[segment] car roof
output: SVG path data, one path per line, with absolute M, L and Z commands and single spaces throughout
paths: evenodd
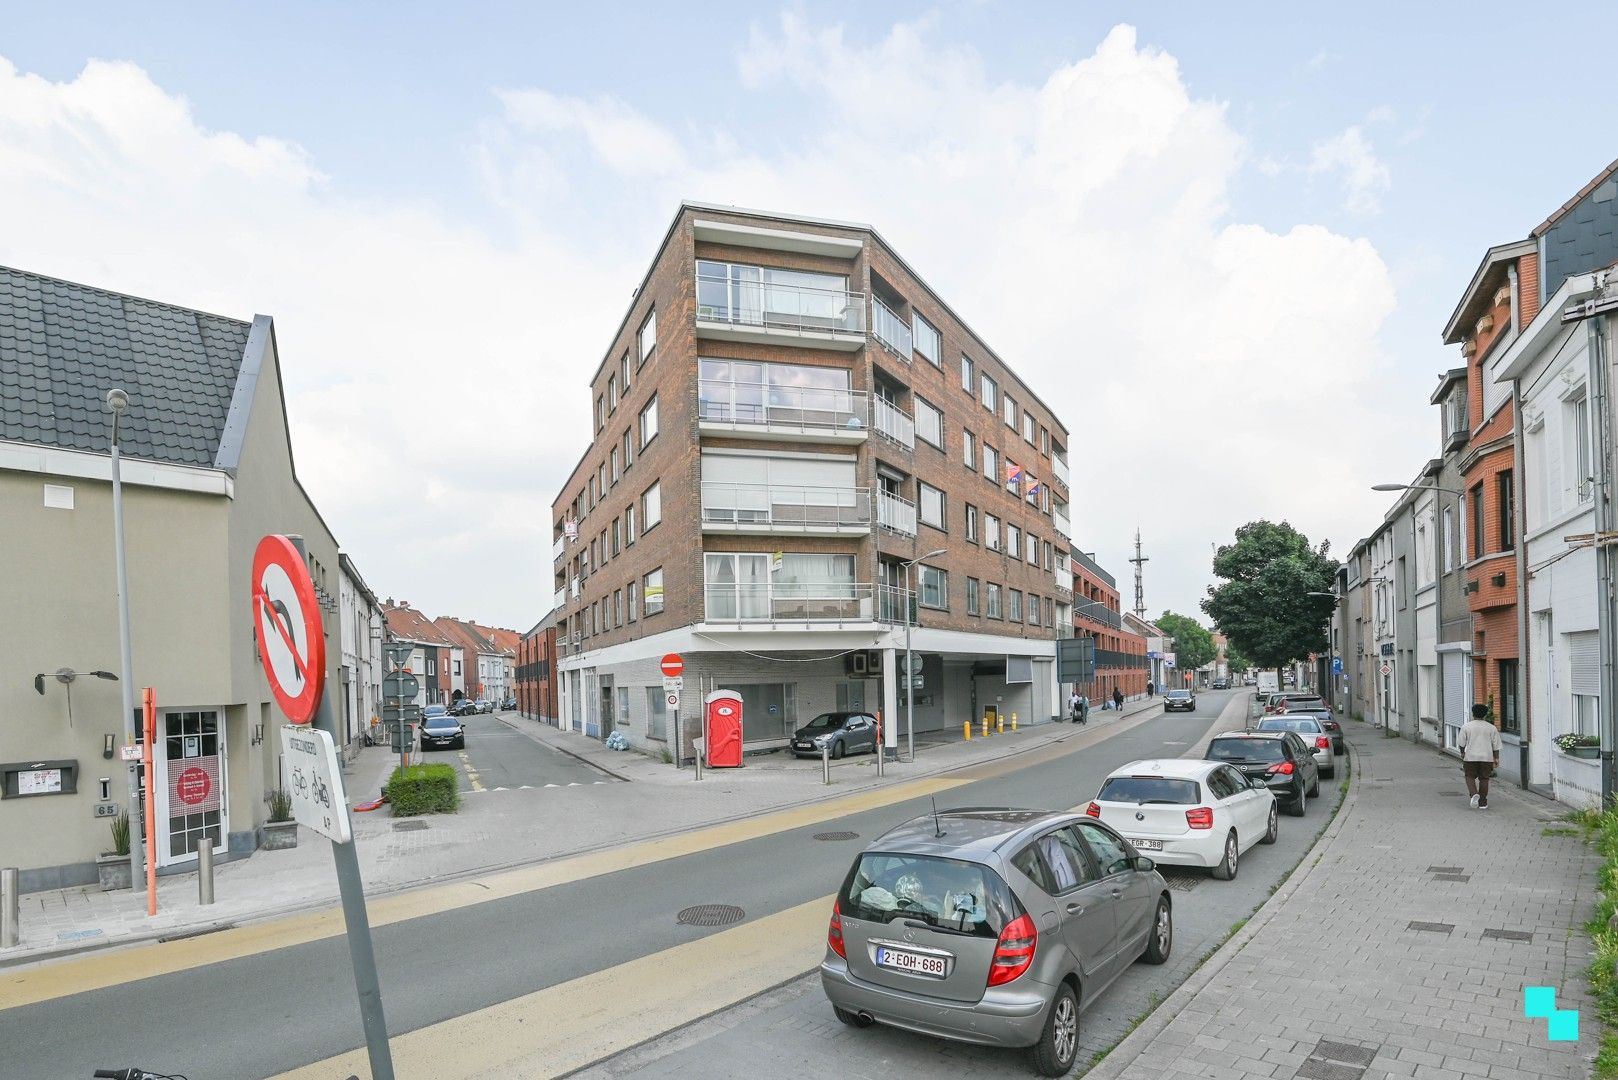
M 891 852 L 959 858 L 981 862 L 991 861 L 995 852 L 1006 843 L 1059 822 L 1074 820 L 1079 816 L 1069 812 L 1003 807 L 966 807 L 939 810 L 936 819 L 932 813 L 927 813 L 896 826 L 876 839 L 866 850 L 873 852 Z
M 1107 779 L 1118 777 L 1137 777 L 1144 776 L 1177 779 L 1202 779 L 1208 772 L 1222 764 L 1201 759 L 1172 758 L 1168 759 L 1144 759 L 1131 762 L 1109 773 Z
M 865 716 L 870 714 L 861 710 L 834 710 L 816 714 L 816 720 L 821 716 L 842 717 Z
M 1274 730 L 1270 731 L 1250 730 L 1224 732 L 1214 736 L 1212 741 L 1228 738 L 1276 740 L 1284 738 L 1288 734 L 1296 734 L 1289 731 Z

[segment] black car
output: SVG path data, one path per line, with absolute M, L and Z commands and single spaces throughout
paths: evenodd
M 1211 740 L 1205 759 L 1225 762 L 1236 766 L 1250 779 L 1263 780 L 1278 802 L 1293 816 L 1304 816 L 1308 798 L 1319 795 L 1319 770 L 1312 751 L 1299 736 L 1291 732 L 1246 732 L 1221 735 Z
M 1196 698 L 1193 691 L 1185 689 L 1168 690 L 1164 695 L 1164 706 L 1165 712 L 1178 710 L 1191 711 L 1196 710 Z
M 794 756 L 821 756 L 823 746 L 828 749 L 830 757 L 839 759 L 849 752 L 870 750 L 875 753 L 877 726 L 875 718 L 869 714 L 857 712 L 833 712 L 823 714 L 796 730 L 790 742 L 790 749 Z
M 1212 681 L 1211 689 L 1216 690 L 1228 690 L 1230 686 L 1229 680 L 1224 678 L 1217 678 Z
M 458 717 L 476 714 L 478 710 L 475 702 L 469 698 L 463 698 L 450 705 L 447 711 L 449 716 Z
M 420 727 L 420 744 L 422 752 L 438 748 L 465 749 L 464 729 L 458 719 L 446 712 L 432 713 L 431 708 L 423 717 Z

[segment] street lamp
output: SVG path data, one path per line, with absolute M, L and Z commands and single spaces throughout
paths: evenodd
M 906 683 L 906 717 L 907 761 L 914 762 L 913 718 L 914 676 L 912 669 L 913 662 L 911 642 L 913 625 L 916 616 L 908 609 L 910 603 L 915 602 L 919 614 L 919 606 L 912 582 L 913 568 L 917 563 L 946 554 L 945 549 L 936 549 L 904 563 L 907 590 L 906 647 L 905 673 Z
M 120 684 L 125 745 L 136 744 L 128 588 L 126 563 L 119 435 L 119 421 L 129 406 L 129 395 L 121 389 L 113 388 L 108 391 L 105 400 L 110 414 L 110 450 L 116 569 L 116 580 L 121 659 L 121 675 Z M 143 820 L 140 792 L 139 762 L 131 761 L 128 765 L 129 821 L 137 824 Z M 138 882 L 144 878 L 144 846 L 137 838 L 130 846 L 131 881 Z M 145 827 L 148 831 L 156 826 L 146 821 Z

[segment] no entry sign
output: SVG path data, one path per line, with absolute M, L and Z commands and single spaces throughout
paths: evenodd
M 325 642 L 317 598 L 309 572 L 295 545 L 285 535 L 265 535 L 256 549 L 252 571 L 252 603 L 255 632 L 270 690 L 289 721 L 301 725 L 312 721 L 320 704 L 325 674 Z
M 678 654 L 671 653 L 666 655 L 661 659 L 660 666 L 662 674 L 669 679 L 682 675 L 684 666 L 682 657 Z

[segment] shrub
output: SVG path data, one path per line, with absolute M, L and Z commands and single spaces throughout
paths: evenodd
M 122 811 L 109 823 L 113 842 L 113 855 L 126 856 L 131 853 L 131 823 L 127 811 Z
M 454 813 L 458 808 L 458 789 L 456 771 L 448 764 L 435 763 L 413 765 L 406 768 L 395 768 L 385 790 L 395 816 L 407 816 L 428 813 Z
M 1604 860 L 1598 871 L 1598 901 L 1595 913 L 1585 928 L 1592 941 L 1592 959 L 1587 970 L 1587 979 L 1596 1014 L 1605 1029 L 1592 1073 L 1599 1080 L 1618 1077 L 1618 1009 L 1618 927 L 1614 916 L 1618 909 L 1618 811 L 1584 811 L 1570 818 L 1585 829 L 1587 839 Z
M 268 808 L 269 812 L 268 820 L 275 823 L 291 821 L 293 817 L 290 794 L 283 789 L 278 789 L 269 793 Z

